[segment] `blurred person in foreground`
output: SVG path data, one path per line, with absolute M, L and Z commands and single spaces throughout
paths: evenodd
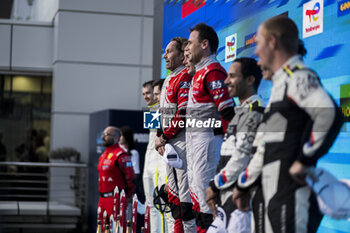
M 259 127 L 255 142 L 257 150 L 244 172 L 240 174 L 233 197 L 238 207 L 242 210 L 247 210 L 249 206 L 249 189 L 261 181 L 264 204 L 260 218 L 264 223 L 262 232 L 316 232 L 322 218 L 316 200 L 315 195 L 305 182 L 306 168 L 316 165 L 318 159 L 326 153 L 333 143 L 342 125 L 341 112 L 330 95 L 324 89 L 317 74 L 306 66 L 298 54 L 299 45 L 298 30 L 296 25 L 290 18 L 283 16 L 277 16 L 269 19 L 259 26 L 256 38 L 257 45 L 255 52 L 260 59 L 259 64 L 274 73 L 271 78 L 273 85 L 270 99 L 265 111 L 263 123 Z

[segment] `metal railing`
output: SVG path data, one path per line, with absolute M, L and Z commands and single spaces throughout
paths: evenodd
M 0 203 L 11 203 L 16 202 L 20 210 L 21 203 L 32 204 L 38 203 L 42 206 L 46 206 L 45 220 L 41 224 L 56 224 L 49 218 L 54 216 L 53 206 L 62 203 L 61 207 L 64 206 L 73 206 L 80 209 L 80 215 L 77 224 L 78 229 L 87 219 L 87 192 L 88 168 L 87 164 L 77 163 L 42 163 L 20 162 L 0 162 Z M 0 215 L 6 218 L 6 211 L 3 211 Z M 26 216 L 21 216 L 20 220 L 22 219 L 24 224 Z M 13 219 L 12 215 L 9 219 Z
M 70 186 L 71 190 L 76 190 L 76 194 L 80 197 L 81 192 L 87 191 L 83 189 L 86 185 L 86 173 L 82 172 L 81 169 L 86 169 L 88 165 L 77 163 L 42 163 L 20 162 L 0 162 L 0 201 L 13 200 L 24 200 L 39 200 L 50 201 L 50 181 L 54 181 L 54 177 L 50 177 L 50 168 L 70 168 L 75 169 L 75 173 L 70 175 L 71 182 Z M 17 191 L 29 191 L 27 192 L 15 192 Z M 65 176 L 64 172 L 61 176 Z M 13 191 L 11 192 L 3 192 L 5 191 Z

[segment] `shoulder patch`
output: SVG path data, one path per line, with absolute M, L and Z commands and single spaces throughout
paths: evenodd
M 109 153 L 107 157 L 108 161 L 109 160 L 113 157 L 114 154 L 113 153 Z
M 124 156 L 120 157 L 121 162 L 124 163 L 131 161 L 131 159 L 129 155 L 128 154 L 124 154 L 127 156 Z
M 220 89 L 226 87 L 225 82 L 224 84 L 224 80 L 216 80 L 209 83 L 209 90 L 214 91 L 212 90 Z
M 315 73 L 310 70 L 308 71 L 310 72 L 305 71 L 307 72 L 304 71 L 304 73 L 299 72 L 295 72 L 295 74 L 293 78 L 295 78 L 295 87 L 299 94 L 301 99 L 307 98 L 305 97 L 309 95 L 309 93 L 316 89 L 320 86 L 319 78 L 318 77 Z
M 132 163 L 133 162 L 129 161 L 123 164 L 125 165 L 123 166 L 128 167 L 132 167 Z
M 220 98 L 222 98 L 224 93 L 219 94 L 215 95 L 214 94 L 213 99 L 216 100 Z
M 182 89 L 189 89 L 190 87 L 190 82 L 188 81 L 184 81 L 179 83 L 179 88 Z
M 250 111 L 255 111 L 260 113 L 264 113 L 265 108 L 260 105 L 260 101 L 257 101 L 253 102 L 251 105 L 250 103 L 249 110 Z

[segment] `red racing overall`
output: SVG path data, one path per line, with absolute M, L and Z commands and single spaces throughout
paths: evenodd
M 101 207 L 101 216 L 103 216 L 103 213 L 106 209 L 108 216 L 108 220 L 113 211 L 113 190 L 117 185 L 120 192 L 123 188 L 128 199 L 133 194 L 135 187 L 133 181 L 135 176 L 130 156 L 122 149 L 120 148 L 118 144 L 116 144 L 110 147 L 107 147 L 103 154 L 100 156 L 98 165 L 99 179 L 99 190 L 100 196 L 99 200 L 98 207 Z M 102 223 L 102 219 L 100 219 Z
M 187 159 L 189 188 L 196 217 L 197 228 L 197 232 L 206 232 L 211 223 L 213 218 L 210 210 L 206 202 L 206 196 L 205 191 L 208 186 L 209 182 L 215 175 L 216 168 L 219 160 L 221 144 L 223 139 L 223 134 L 234 114 L 234 103 L 232 99 L 229 95 L 228 90 L 224 82 L 227 76 L 225 69 L 219 63 L 215 58 L 215 55 L 211 55 L 196 65 L 196 73 L 192 80 L 189 92 L 187 109 L 186 114 L 187 119 L 186 136 Z M 213 122 L 221 122 L 222 128 L 212 127 Z M 204 127 L 204 122 L 209 122 L 210 127 Z M 203 127 L 197 126 L 196 122 L 202 123 Z
M 183 65 L 178 67 L 166 78 L 161 92 L 160 105 L 162 113 L 162 134 L 174 148 L 183 162 L 182 168 L 174 168 L 167 165 L 168 191 L 168 198 L 170 205 L 172 215 L 175 220 L 174 233 L 190 232 L 195 232 L 196 228 L 194 216 L 192 212 L 192 206 L 188 183 L 187 170 L 186 145 L 185 128 L 180 122 L 184 123 L 186 119 L 185 115 L 188 99 L 188 93 L 192 77 L 187 71 Z

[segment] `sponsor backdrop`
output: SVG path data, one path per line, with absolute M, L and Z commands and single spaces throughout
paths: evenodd
M 220 62 L 227 70 L 232 60 L 244 56 L 257 58 L 254 53 L 255 47 L 254 39 L 258 25 L 266 19 L 279 14 L 285 14 L 295 21 L 299 30 L 299 36 L 304 42 L 308 52 L 304 60 L 307 65 L 317 71 L 323 84 L 336 101 L 340 105 L 347 120 L 336 142 L 327 155 L 320 159 L 318 166 L 326 168 L 340 179 L 350 180 L 350 127 L 349 123 L 350 105 L 350 0 L 288 0 L 190 0 L 186 1 L 174 0 L 164 0 L 163 52 L 170 39 L 177 36 L 189 37 L 189 28 L 200 22 L 205 22 L 215 28 L 219 37 L 219 45 L 217 57 Z M 318 232 L 350 232 L 350 221 L 337 221 L 324 217 Z M 263 81 L 259 88 L 259 93 L 267 103 L 270 94 L 271 82 Z M 165 62 L 163 58 L 162 63 L 162 78 L 165 78 L 168 72 L 165 68 Z

